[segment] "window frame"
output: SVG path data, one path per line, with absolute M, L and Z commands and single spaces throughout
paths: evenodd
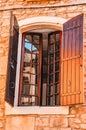
M 22 89 L 22 83 L 23 85 L 22 80 L 23 75 L 22 77 L 23 71 L 22 73 L 23 68 L 24 54 L 24 48 L 25 40 L 24 42 L 25 36 L 25 35 L 29 35 L 30 34 L 33 38 L 34 35 L 38 35 L 39 37 L 39 41 L 41 44 L 39 44 L 40 49 L 39 50 L 39 69 L 41 72 L 42 68 L 42 61 L 41 63 L 42 56 L 41 49 L 42 51 L 42 39 L 41 41 L 42 37 L 42 34 L 40 33 L 30 33 L 26 32 L 22 34 L 22 40 L 21 53 L 22 51 L 21 56 L 21 60 L 20 71 L 20 75 L 19 88 L 19 92 L 18 103 L 19 107 L 21 105 L 20 101 L 21 103 L 20 98 L 21 100 L 21 95 L 22 91 L 21 93 Z M 39 106 L 41 104 L 41 100 L 40 96 L 41 92 L 40 93 L 41 89 L 40 90 L 41 86 L 40 88 L 41 84 L 41 74 L 40 72 L 39 77 L 38 82 L 39 80 L 38 87 L 38 95 L 37 93 L 38 101 Z M 36 95 L 35 94 L 35 96 L 36 96 Z
M 16 81 L 16 85 L 15 85 L 18 89 L 19 81 Z M 83 19 L 83 14 L 80 15 L 75 17 L 79 18 L 77 17 L 82 17 Z M 19 70 L 20 68 L 20 62 L 19 64 Z M 18 51 L 20 47 L 19 45 L 18 49 Z M 17 94 L 18 94 L 18 90 L 17 89 Z M 72 20 L 75 19 L 74 17 Z M 19 72 L 18 68 L 17 71 Z M 16 76 L 17 77 L 20 75 L 17 76 L 17 73 Z M 16 94 L 16 89 L 15 92 Z M 81 101 L 82 103 L 82 98 Z M 82 21 L 83 21 L 83 20 L 82 19 Z M 21 41 L 21 40 L 20 39 L 20 41 Z M 16 78 L 16 79 L 17 79 L 18 78 Z M 17 83 L 18 83 L 18 84 L 17 85 Z M 18 96 L 18 95 L 17 95 L 17 96 Z

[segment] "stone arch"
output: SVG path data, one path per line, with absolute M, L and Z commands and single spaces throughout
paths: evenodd
M 34 17 L 25 19 L 18 22 L 20 27 L 20 29 L 22 33 L 28 31 L 35 29 L 46 28 L 52 28 L 60 30 L 62 30 L 62 27 L 63 23 L 64 23 L 68 20 L 60 17 L 43 16 L 39 16 L 41 17 Z

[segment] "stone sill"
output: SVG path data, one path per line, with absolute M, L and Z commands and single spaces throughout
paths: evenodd
M 41 107 L 37 106 L 27 107 L 23 106 L 25 107 L 11 107 L 7 102 L 5 105 L 6 110 L 5 108 L 5 115 L 20 115 L 35 114 L 67 114 L 65 115 L 69 114 L 69 106 L 64 106 L 50 107 Z

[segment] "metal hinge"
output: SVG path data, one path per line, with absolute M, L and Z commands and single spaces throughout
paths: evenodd
M 80 27 L 82 25 L 77 25 L 75 26 L 76 25 L 63 29 L 63 31 L 66 31 L 74 29 Z

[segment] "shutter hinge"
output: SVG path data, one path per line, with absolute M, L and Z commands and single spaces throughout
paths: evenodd
M 75 25 L 77 26 L 73 26 L 63 29 L 63 31 L 66 31 L 74 29 L 80 27 L 82 25 Z

